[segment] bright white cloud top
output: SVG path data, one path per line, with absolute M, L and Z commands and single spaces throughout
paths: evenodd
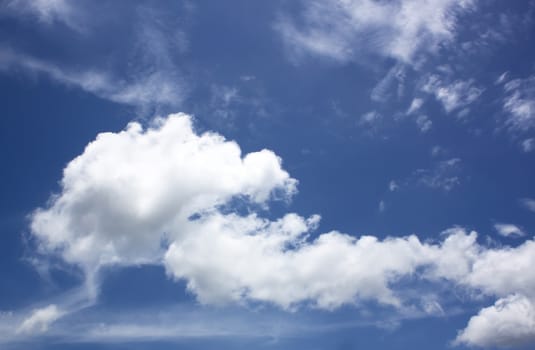
M 217 134 L 209 132 L 199 134 L 194 130 L 191 116 L 175 113 L 165 118 L 156 118 L 146 130 L 138 123 L 130 123 L 125 130 L 117 133 L 102 133 L 77 157 L 66 166 L 61 184 L 61 192 L 53 196 L 47 206 L 36 210 L 31 217 L 31 230 L 40 243 L 41 253 L 59 255 L 64 261 L 79 266 L 89 277 L 108 265 L 162 264 L 172 278 L 184 281 L 200 302 L 208 304 L 263 302 L 277 305 L 284 309 L 296 309 L 307 305 L 325 309 L 334 309 L 346 304 L 360 305 L 368 300 L 399 310 L 410 307 L 433 313 L 427 306 L 416 303 L 397 282 L 402 278 L 414 280 L 410 288 L 418 288 L 419 281 L 446 282 L 467 289 L 472 294 L 500 298 L 495 305 L 482 310 L 459 335 L 457 342 L 478 345 L 526 342 L 535 337 L 535 331 L 532 305 L 535 300 L 535 241 L 529 240 L 517 247 L 488 248 L 477 243 L 477 233 L 456 228 L 446 231 L 443 242 L 422 242 L 415 236 L 380 239 L 373 236 L 356 237 L 335 231 L 310 237 L 319 224 L 319 215 L 307 218 L 291 213 L 273 221 L 262 217 L 254 208 L 265 208 L 272 199 L 287 199 L 296 193 L 297 182 L 282 167 L 281 159 L 268 149 L 242 155 L 239 145 Z M 45 331 L 50 323 L 63 315 L 55 305 L 33 312 L 19 327 L 25 331 Z M 249 205 L 249 214 L 237 214 L 232 203 L 237 200 Z M 491 324 L 500 322 L 501 340 L 497 340 Z M 441 309 L 439 295 L 435 295 L 437 308 Z M 519 307 L 526 312 L 511 312 Z
M 535 76 L 531 76 L 524 79 L 514 79 L 505 83 L 504 88 L 506 95 L 504 99 L 503 108 L 508 114 L 504 125 L 513 132 L 525 132 L 535 128 Z
M 62 181 L 62 194 L 52 198 L 50 207 L 36 210 L 32 218 L 32 232 L 43 241 L 43 249 L 51 251 L 59 250 L 66 261 L 78 264 L 89 270 L 108 264 L 126 264 L 159 263 L 167 240 L 172 242 L 185 234 L 183 224 L 189 222 L 190 216 L 214 211 L 234 197 L 244 196 L 253 202 L 262 204 L 275 195 L 290 197 L 296 190 L 296 182 L 281 167 L 280 160 L 272 151 L 264 150 L 242 156 L 239 146 L 214 133 L 197 134 L 193 131 L 190 117 L 185 115 L 172 115 L 164 119 L 156 119 L 151 128 L 144 130 L 139 123 L 131 123 L 126 130 L 118 133 L 103 133 L 87 146 L 83 154 L 71 161 L 65 169 Z

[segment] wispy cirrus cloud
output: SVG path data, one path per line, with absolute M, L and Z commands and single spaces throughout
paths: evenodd
M 18 70 L 34 75 L 43 75 L 66 86 L 79 88 L 100 97 L 115 102 L 135 106 L 166 105 L 179 105 L 182 101 L 187 90 L 181 81 L 180 76 L 175 73 L 170 75 L 163 71 L 158 71 L 136 74 L 125 79 L 118 78 L 113 72 L 90 68 L 80 69 L 63 67 L 55 63 L 39 59 L 5 48 L 0 51 L 0 70 L 7 72 L 14 70 Z
M 463 344 L 485 348 L 506 348 L 523 347 L 535 342 L 535 304 L 534 300 L 521 295 L 514 294 L 504 298 L 500 298 L 494 305 L 484 308 L 475 316 L 471 318 L 466 328 L 460 332 L 455 340 L 454 344 Z
M 0 13 L 16 15 L 20 17 L 26 17 L 35 18 L 42 23 L 49 25 L 56 23 L 62 23 L 66 25 L 70 28 L 79 31 L 83 31 L 85 27 L 84 18 L 78 7 L 68 0 L 6 0 L 0 7 Z
M 17 329 L 17 333 L 30 334 L 38 333 L 42 333 L 46 332 L 51 324 L 63 316 L 63 311 L 59 309 L 57 305 L 51 304 L 51 305 L 41 308 L 34 310 L 29 317 L 25 319 Z
M 535 138 L 530 138 L 523 140 L 521 143 L 522 150 L 525 152 L 530 152 L 535 151 Z
M 402 187 L 413 186 L 422 186 L 436 190 L 450 191 L 461 184 L 462 180 L 462 163 L 460 158 L 451 158 L 444 160 L 438 160 L 433 162 L 430 167 L 416 169 L 408 178 L 389 182 L 389 187 L 390 191 L 395 191 Z
M 535 199 L 529 198 L 524 198 L 520 199 L 520 204 L 526 209 L 530 211 L 535 213 Z
M 522 79 L 520 78 L 504 82 L 503 88 L 505 93 L 505 97 L 503 101 L 503 109 L 507 114 L 504 124 L 507 129 L 513 132 L 526 132 L 535 128 L 535 76 L 531 76 Z
M 406 77 L 406 73 L 407 69 L 401 64 L 397 64 L 392 67 L 386 74 L 374 87 L 371 92 L 370 97 L 373 101 L 383 103 L 393 98 L 398 100 L 403 97 Z
M 23 21 L 30 16 L 39 16 L 41 24 L 54 28 L 57 22 L 65 22 L 71 31 L 69 38 L 71 45 L 75 47 L 84 42 L 82 50 L 87 52 L 85 63 L 73 62 L 70 58 L 46 57 L 29 52 L 15 42 L 0 46 L 0 70 L 7 74 L 22 74 L 41 76 L 70 87 L 78 88 L 101 98 L 139 108 L 143 114 L 155 113 L 162 108 L 176 108 L 182 105 L 190 90 L 187 78 L 177 63 L 177 59 L 188 50 L 189 42 L 183 28 L 186 21 L 178 21 L 179 15 L 171 16 L 154 7 L 138 5 L 129 9 L 128 15 L 135 18 L 135 24 L 129 31 L 131 37 L 129 46 L 116 42 L 104 61 L 97 48 L 93 49 L 92 45 L 96 45 L 93 36 L 99 30 L 113 24 L 106 16 L 93 16 L 98 8 L 85 9 L 85 3 L 50 0 L 30 1 L 14 0 L 5 4 L 4 11 L 18 13 L 18 21 Z M 84 26 L 83 23 L 90 17 L 100 25 Z
M 533 136 L 533 130 L 535 130 L 535 75 L 531 75 L 525 78 L 513 78 L 509 72 L 504 72 L 495 82 L 496 85 L 500 85 L 503 89 L 502 109 L 503 113 L 497 120 L 500 129 L 505 130 L 511 137 L 517 141 L 521 150 L 527 153 L 531 152 L 535 150 L 535 139 Z
M 343 62 L 358 60 L 359 56 L 367 53 L 396 59 L 404 63 L 414 63 L 421 58 L 419 54 L 437 52 L 440 46 L 451 42 L 455 35 L 457 15 L 467 10 L 473 5 L 473 1 L 460 1 L 442 0 L 433 2 L 405 1 L 382 2 L 367 0 L 344 1 L 325 0 L 321 1 L 312 1 L 302 4 L 301 13 L 295 16 L 285 15 L 276 22 L 275 26 L 294 59 L 311 54 Z
M 431 188 L 449 191 L 460 184 L 461 180 L 460 174 L 461 172 L 461 160 L 458 158 L 451 158 L 451 159 L 440 161 L 431 169 L 421 169 L 416 171 L 415 173 L 419 183 Z
M 421 98 L 414 98 L 411 103 L 406 113 L 407 115 L 411 115 L 417 113 L 420 109 L 424 103 L 424 100 Z
M 424 83 L 420 90 L 433 95 L 437 101 L 441 103 L 446 113 L 450 113 L 466 107 L 478 100 L 483 91 L 483 88 L 477 86 L 474 80 L 458 80 L 450 81 L 437 75 L 430 75 Z
M 479 2 L 479 8 L 482 10 L 476 20 L 466 25 L 469 29 L 467 33 L 468 38 L 464 38 L 458 44 L 457 54 L 470 56 L 493 55 L 500 46 L 505 44 L 509 44 L 516 41 L 530 31 L 533 21 L 535 8 L 532 1 L 527 1 L 523 3 L 520 11 L 514 12 L 508 10 L 504 11 L 485 11 L 494 4 L 487 2 Z

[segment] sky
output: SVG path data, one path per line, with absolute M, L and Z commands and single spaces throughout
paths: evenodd
M 532 349 L 535 345 L 535 129 L 535 1 L 430 0 L 117 1 L 5 0 L 0 2 L 0 279 L 0 348 L 5 349 L 371 349 Z

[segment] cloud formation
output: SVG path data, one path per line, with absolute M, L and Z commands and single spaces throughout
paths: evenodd
M 535 306 L 533 300 L 520 295 L 512 295 L 505 298 L 501 298 L 492 306 L 483 309 L 475 316 L 471 318 L 467 326 L 458 336 L 455 341 L 456 344 L 461 344 L 474 345 L 485 348 L 495 347 L 508 348 L 526 345 L 535 342 Z
M 65 0 L 8 0 L 0 7 L 0 11 L 20 15 L 28 15 L 32 16 L 41 22 L 49 25 L 55 22 L 63 23 L 72 29 L 78 30 L 82 29 L 81 17 L 73 3 Z
M 512 132 L 525 132 L 535 128 L 535 76 L 530 76 L 523 79 L 514 79 L 504 83 L 503 87 L 505 92 L 505 96 L 503 104 L 503 108 L 507 115 L 505 122 L 505 127 Z M 531 146 L 529 142 L 523 147 L 528 150 L 531 150 Z
M 212 303 L 240 302 L 247 300 L 266 301 L 288 309 L 305 301 L 322 308 L 333 308 L 362 299 L 400 307 L 402 302 L 388 286 L 397 276 L 410 275 L 419 267 L 430 263 L 436 247 L 423 244 L 415 236 L 379 241 L 376 237 L 364 236 L 358 239 L 335 231 L 323 234 L 313 241 L 307 240 L 307 235 L 318 225 L 319 215 L 306 219 L 296 214 L 288 214 L 275 221 L 260 218 L 256 213 L 240 215 L 232 211 L 232 201 L 236 199 L 262 206 L 274 197 L 289 198 L 296 190 L 296 180 L 281 168 L 281 161 L 272 151 L 264 150 L 242 156 L 237 144 L 213 133 L 195 134 L 190 116 L 180 114 L 157 120 L 146 131 L 137 123 L 132 123 L 122 132 L 101 134 L 87 146 L 83 153 L 68 164 L 64 171 L 61 193 L 53 197 L 47 207 L 36 210 L 32 216 L 31 230 L 40 241 L 42 251 L 59 253 L 64 260 L 91 272 L 108 265 L 156 264 L 163 263 L 171 277 L 186 280 L 189 288 L 201 302 Z M 378 259 L 389 254 L 391 259 Z
M 103 54 L 98 44 L 103 40 L 96 38 L 108 29 L 117 31 L 115 19 L 99 14 L 113 10 L 102 5 L 95 7 L 89 7 L 86 2 L 73 2 L 57 0 L 42 0 L 36 1 L 12 0 L 0 7 L 0 14 L 15 14 L 17 21 L 22 23 L 32 18 L 39 18 L 38 28 L 51 27 L 42 35 L 43 45 L 54 43 L 56 31 L 64 32 L 69 41 L 62 43 L 66 48 L 64 53 L 50 57 L 36 54 L 16 41 L 0 44 L 0 71 L 10 74 L 24 73 L 33 76 L 42 76 L 69 87 L 76 87 L 101 98 L 118 103 L 136 107 L 144 114 L 158 113 L 161 109 L 176 108 L 182 105 L 191 85 L 186 83 L 186 76 L 176 62 L 188 49 L 189 42 L 184 31 L 187 21 L 181 19 L 182 13 L 188 13 L 187 9 L 180 11 L 182 5 L 177 4 L 177 14 L 171 16 L 156 6 L 140 5 L 129 7 L 125 14 L 130 17 L 121 24 L 128 33 L 128 45 L 121 41 L 112 33 L 107 40 L 113 42 L 112 49 Z M 84 59 L 72 60 L 78 50 L 84 53 Z M 125 11 L 120 4 L 114 4 L 113 11 Z M 56 25 L 59 23 L 65 24 L 67 28 Z M 131 20 L 135 25 L 127 27 Z
M 445 191 L 450 191 L 461 184 L 462 174 L 462 162 L 460 158 L 452 158 L 434 162 L 432 166 L 428 168 L 422 168 L 416 169 L 412 175 L 404 183 L 411 185 L 419 185 L 427 187 L 431 189 L 437 189 Z
M 522 198 L 520 201 L 521 205 L 528 210 L 535 213 L 535 199 L 529 198 Z
M 446 113 L 450 113 L 461 108 L 467 107 L 478 99 L 484 90 L 477 86 L 473 80 L 457 80 L 449 83 L 442 78 L 436 75 L 430 75 L 422 87 L 422 91 L 434 95 L 437 100 L 441 103 Z
M 422 242 L 416 235 L 382 239 L 367 235 L 357 237 L 336 231 L 310 236 L 320 223 L 318 214 L 307 218 L 291 213 L 274 220 L 261 217 L 262 209 L 273 199 L 287 199 L 296 193 L 297 182 L 281 167 L 281 159 L 268 149 L 243 155 L 237 144 L 211 132 L 196 133 L 189 115 L 177 114 L 154 120 L 148 128 L 132 122 L 121 132 L 99 134 L 80 155 L 66 166 L 61 184 L 61 192 L 53 196 L 46 207 L 37 209 L 31 217 L 31 232 L 38 240 L 41 253 L 58 255 L 67 262 L 78 266 L 90 275 L 106 266 L 115 265 L 162 264 L 173 279 L 182 280 L 201 303 L 215 304 L 262 302 L 290 310 L 307 305 L 323 309 L 334 309 L 347 304 L 358 305 L 370 301 L 401 311 L 408 307 L 419 308 L 422 313 L 435 314 L 443 309 L 437 296 L 427 303 L 416 303 L 398 283 L 402 279 L 433 283 L 445 281 L 490 297 L 509 298 L 514 295 L 532 302 L 535 298 L 535 241 L 528 240 L 517 247 L 488 248 L 477 243 L 477 233 L 458 228 L 447 230 L 441 242 Z M 49 324 L 67 312 L 53 306 L 32 313 L 19 328 L 26 331 L 45 330 Z M 482 342 L 471 335 L 490 311 L 483 309 L 471 322 L 457 341 L 470 344 Z M 515 322 L 524 323 L 524 316 L 507 313 L 505 330 L 514 328 Z M 452 159 L 443 166 L 456 166 L 458 160 Z M 518 338 L 515 332 L 506 332 L 505 337 Z
M 247 154 L 243 158 L 238 144 L 226 140 L 220 135 L 209 133 L 198 135 L 192 130 L 192 122 L 189 116 L 178 114 L 154 121 L 152 127 L 144 131 L 139 123 L 131 123 L 126 130 L 119 133 L 103 133 L 87 146 L 83 154 L 71 161 L 64 170 L 61 194 L 52 198 L 51 204 L 46 208 L 36 210 L 32 216 L 32 231 L 42 242 L 45 249 L 51 251 L 59 250 L 66 261 L 88 267 L 110 264 L 133 264 L 158 262 L 161 256 L 162 245 L 166 239 L 173 240 L 182 234 L 181 224 L 189 221 L 190 216 L 212 210 L 238 196 L 247 197 L 250 201 L 261 204 L 277 193 L 284 197 L 291 196 L 296 190 L 296 182 L 281 168 L 280 160 L 273 152 L 266 150 Z
M 17 333 L 25 334 L 29 335 L 42 333 L 47 331 L 50 324 L 51 324 L 61 317 L 65 313 L 56 305 L 53 304 L 48 306 L 34 310 L 29 317 L 23 320 L 23 321 L 17 330 Z
M 14 69 L 19 69 L 35 74 L 43 74 L 53 80 L 68 86 L 74 86 L 100 97 L 116 102 L 136 106 L 144 106 L 153 104 L 176 105 L 182 102 L 185 91 L 178 76 L 174 78 L 162 72 L 155 72 L 148 75 L 137 76 L 127 81 L 117 81 L 117 77 L 108 72 L 96 69 L 80 70 L 70 70 L 52 63 L 38 59 L 6 49 L 0 49 L 0 70 L 8 71 Z
M 523 151 L 526 152 L 531 152 L 535 150 L 535 138 L 529 138 L 522 141 L 521 146 Z
M 499 234 L 505 237 L 509 237 L 510 236 L 515 237 L 520 237 L 525 235 L 525 232 L 519 227 L 513 224 L 510 224 L 498 223 L 494 225 L 494 227 Z
M 275 26 L 294 58 L 307 54 L 317 55 L 344 62 L 357 59 L 364 51 L 386 57 L 394 58 L 404 63 L 412 63 L 417 59 L 420 52 L 430 53 L 435 52 L 443 45 L 449 43 L 455 36 L 457 15 L 471 7 L 472 1 L 466 0 L 460 1 L 444 0 L 428 2 L 410 0 L 389 2 L 366 0 L 319 0 L 306 2 L 303 6 L 302 13 L 297 18 L 285 17 L 279 19 Z

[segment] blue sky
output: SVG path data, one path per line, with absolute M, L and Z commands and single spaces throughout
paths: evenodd
M 465 349 L 532 348 L 535 344 L 535 186 L 535 50 L 533 46 L 535 3 L 531 1 L 432 0 L 192 1 L 121 1 L 7 0 L 0 2 L 0 90 L 2 94 L 0 200 L 0 344 L 5 349 L 297 349 Z

